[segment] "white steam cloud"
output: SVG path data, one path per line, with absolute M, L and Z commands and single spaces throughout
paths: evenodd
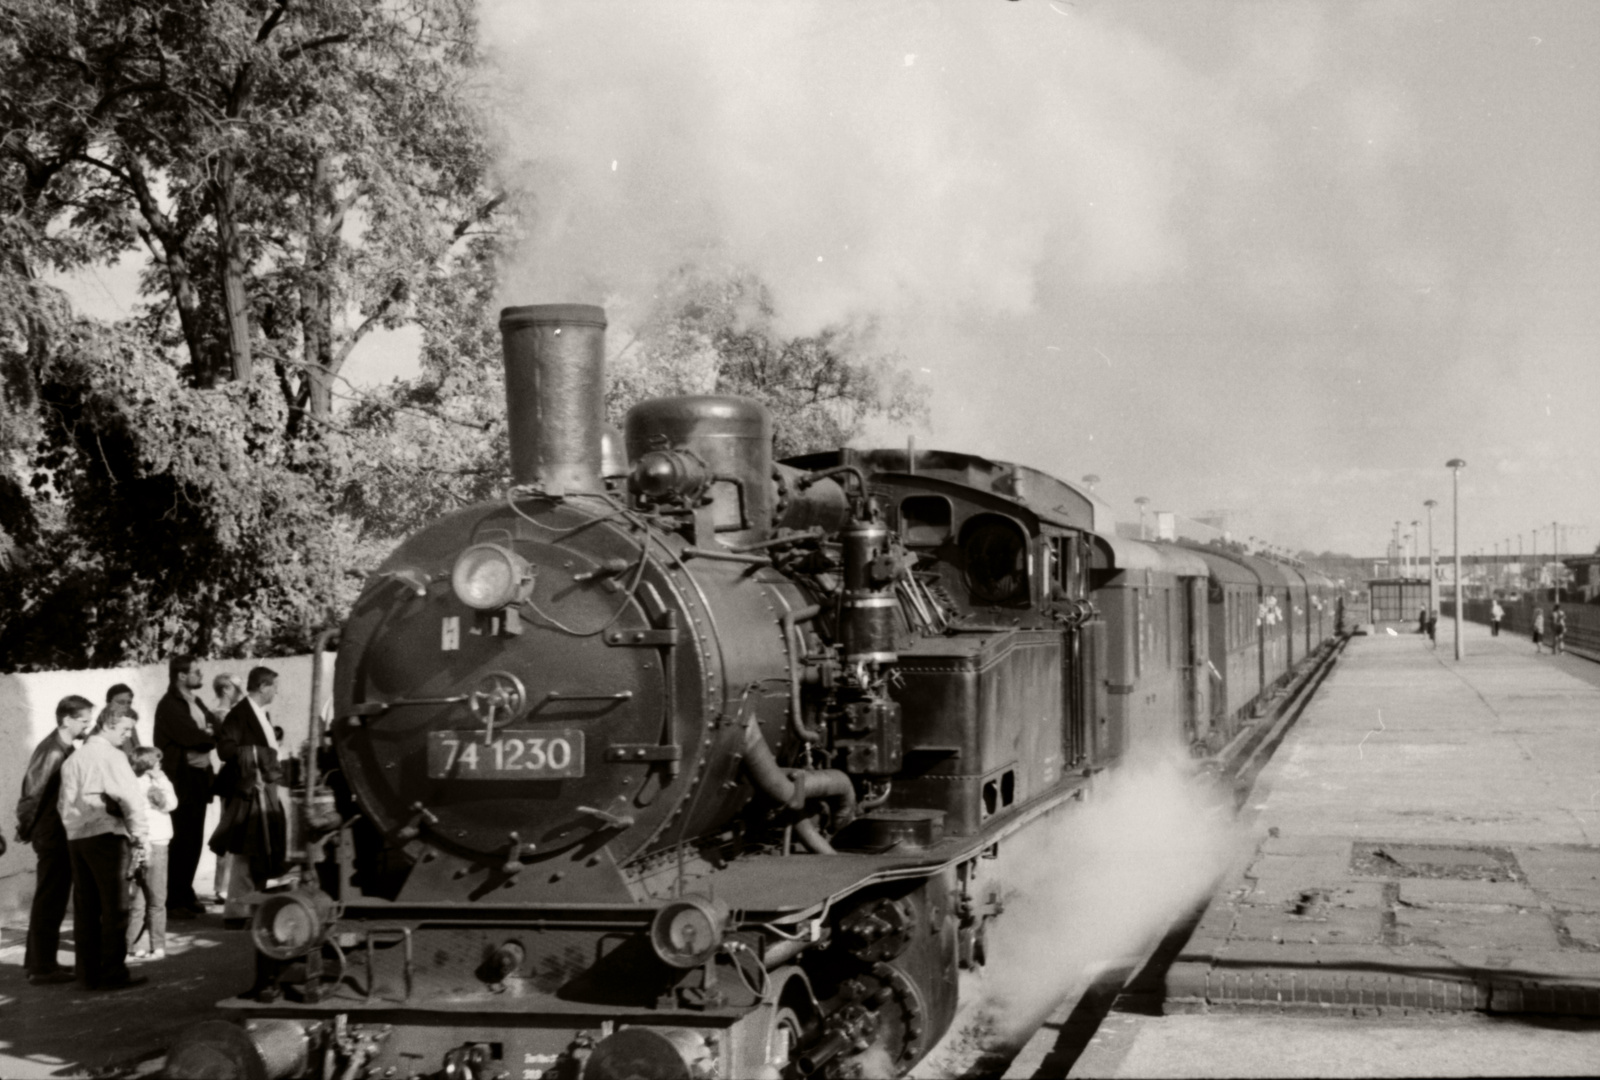
M 1007 908 L 989 933 L 989 954 L 977 1023 L 1004 1044 L 1031 1032 L 1096 965 L 1139 959 L 1175 922 L 1211 892 L 1245 842 L 1247 833 L 1236 820 L 1226 791 L 1196 777 L 1188 764 L 1170 760 L 1130 765 L 1109 777 L 1087 804 L 1070 812 L 1056 826 L 1002 846 L 997 873 L 1006 883 Z
M 775 288 L 788 329 L 797 333 L 864 312 L 892 324 L 935 315 L 1011 314 L 1030 309 L 1045 278 L 1100 284 L 1150 281 L 1182 267 L 1186 250 L 1168 220 L 1173 202 L 1187 182 L 1184 158 L 1213 126 L 1189 76 L 1135 35 L 1089 21 L 1064 4 L 746 3 L 742 2 L 528 4 L 503 0 L 485 10 L 483 39 L 505 81 L 511 141 L 502 165 L 532 193 L 530 241 L 505 280 L 507 302 L 585 301 L 643 307 L 663 273 L 687 261 L 753 268 Z

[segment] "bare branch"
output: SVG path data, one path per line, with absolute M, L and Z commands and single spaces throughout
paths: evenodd
M 287 61 L 295 59 L 305 53 L 331 45 L 345 43 L 352 39 L 354 35 L 349 32 L 342 32 L 311 39 L 280 51 L 280 59 Z

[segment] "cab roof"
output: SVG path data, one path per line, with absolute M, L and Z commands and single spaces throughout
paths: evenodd
M 1115 531 L 1111 507 L 1086 490 L 1032 467 L 957 452 L 938 450 L 918 450 L 910 456 L 906 449 L 865 449 L 845 448 L 784 459 L 783 463 L 800 469 L 819 470 L 842 465 L 856 465 L 868 474 L 894 474 L 927 476 L 964 485 L 1023 504 L 1046 523 L 1104 534 Z

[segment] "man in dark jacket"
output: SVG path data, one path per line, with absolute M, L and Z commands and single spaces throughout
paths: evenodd
M 30 913 L 25 952 L 25 970 L 30 983 L 38 984 L 71 982 L 74 972 L 59 967 L 57 959 L 60 931 L 72 889 L 72 870 L 67 838 L 59 811 L 60 768 L 91 724 L 93 705 L 88 699 L 74 695 L 63 698 L 56 708 L 57 728 L 36 747 L 25 773 L 17 812 L 19 841 L 33 844 L 37 859 L 36 886 Z
M 224 802 L 222 818 L 212 845 L 221 857 L 231 858 L 229 888 L 224 909 L 225 926 L 239 927 L 251 913 L 245 898 L 267 884 L 267 879 L 282 873 L 284 854 L 284 814 L 280 790 L 279 740 L 269 709 L 277 693 L 277 673 L 261 665 L 248 671 L 246 697 L 231 710 L 220 727 L 217 748 L 223 763 L 216 788 Z
M 167 890 L 169 919 L 196 918 L 202 911 L 193 885 L 201 855 L 206 811 L 212 795 L 213 772 L 210 761 L 218 719 L 196 694 L 203 684 L 198 660 L 183 654 L 169 659 L 169 689 L 157 706 L 154 724 L 154 745 L 162 753 L 162 767 L 177 794 L 177 806 L 171 815 L 173 835 L 169 849 Z

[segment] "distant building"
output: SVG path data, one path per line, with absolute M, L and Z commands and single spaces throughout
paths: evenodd
M 1561 561 L 1568 573 L 1565 587 L 1588 604 L 1600 601 L 1600 554 L 1565 558 Z

